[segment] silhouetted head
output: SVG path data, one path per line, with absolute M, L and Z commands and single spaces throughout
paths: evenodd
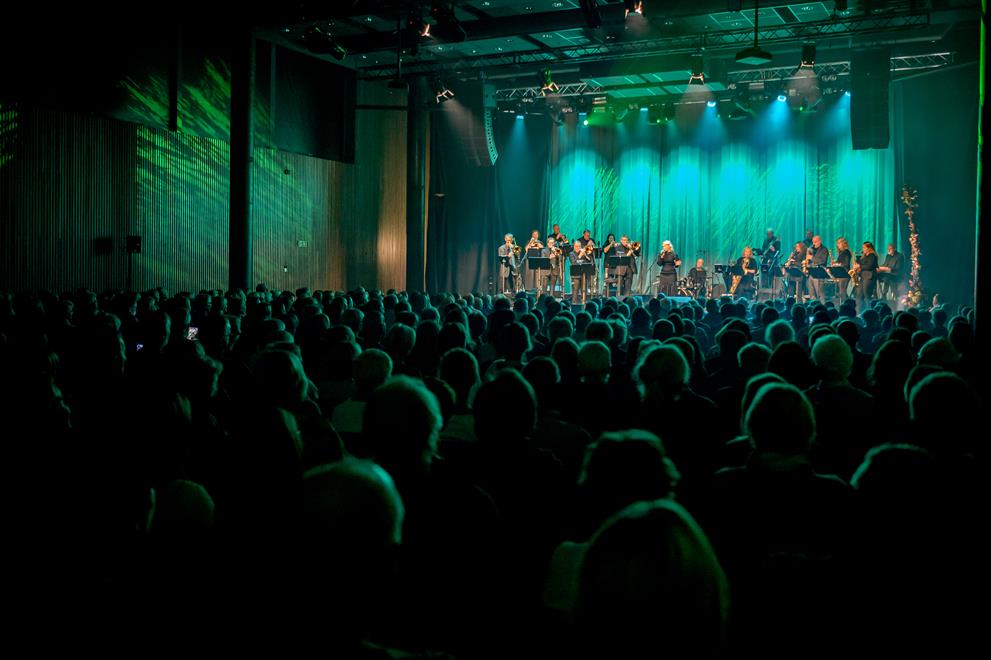
M 725 576 L 704 533 L 684 509 L 670 500 L 660 499 L 632 504 L 608 520 L 592 539 L 581 568 L 576 628 L 590 657 L 634 658 L 651 657 L 709 657 L 717 654 L 721 647 L 728 608 L 729 590 Z
M 794 386 L 786 384 L 771 383 L 760 388 L 744 417 L 744 428 L 752 443 L 756 452 L 784 456 L 799 456 L 807 454 L 816 433 L 816 422 L 811 404 L 802 392 Z

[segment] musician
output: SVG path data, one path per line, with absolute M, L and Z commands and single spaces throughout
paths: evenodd
M 806 236 L 804 240 L 804 243 L 807 249 L 812 247 L 814 240 L 814 232 L 810 229 L 806 231 Z
M 504 237 L 504 244 L 498 247 L 500 285 L 505 293 L 510 293 L 516 290 L 515 278 L 518 272 L 519 262 L 514 250 L 514 235 L 508 232 Z
M 589 266 L 593 263 L 590 254 L 587 254 L 582 245 L 580 239 L 575 239 L 572 245 L 572 251 L 569 256 L 571 267 L 572 293 L 572 304 L 579 304 L 584 302 L 587 290 L 591 280 L 590 276 L 591 274 Z
M 874 297 L 876 284 L 875 275 L 878 268 L 878 259 L 876 251 L 871 242 L 863 242 L 863 255 L 857 259 L 855 269 L 860 273 L 860 281 L 856 290 L 857 311 L 863 311 L 864 302 Z
M 529 269 L 527 264 L 526 280 L 528 289 L 539 289 L 541 285 L 546 277 L 546 271 L 540 271 L 533 269 Z M 532 230 L 530 238 L 525 246 L 523 250 L 524 259 L 529 258 L 531 249 L 542 250 L 544 246 L 540 239 L 540 233 L 538 229 Z M 523 263 L 520 268 L 524 268 Z
M 737 260 L 736 265 L 742 272 L 741 279 L 733 295 L 751 298 L 756 291 L 757 281 L 756 277 L 759 272 L 759 265 L 753 254 L 753 249 L 748 246 L 744 248 L 742 256 Z
M 701 297 L 706 295 L 707 277 L 707 272 L 704 260 L 700 258 L 696 262 L 695 266 L 689 271 L 689 281 L 695 292 L 695 297 Z
M 801 268 L 809 250 L 802 240 L 794 244 L 792 251 L 784 266 L 787 283 L 786 293 L 790 296 L 794 296 L 797 300 L 801 300 L 805 289 L 805 275 L 794 276 L 786 271 L 794 268 Z
M 613 251 L 617 245 L 614 233 L 609 233 L 602 249 L 603 257 L 616 256 L 616 255 Z M 610 282 L 614 282 L 618 284 L 616 269 L 607 267 L 605 271 L 606 284 L 607 288 L 607 296 L 608 294 L 608 287 Z
M 590 242 L 594 245 L 594 241 L 591 237 L 590 230 L 587 229 L 583 231 L 582 237 L 579 239 L 583 248 L 587 246 Z
M 630 294 L 633 276 L 638 273 L 637 259 L 640 255 L 640 245 L 633 246 L 630 241 L 628 235 L 622 235 L 619 244 L 615 246 L 615 256 L 620 257 L 630 257 L 630 266 L 621 265 L 616 268 L 616 275 L 618 279 L 618 290 L 617 295 L 621 296 Z
M 762 245 L 761 261 L 762 271 L 765 275 L 765 286 L 769 288 L 773 287 L 773 279 L 780 261 L 781 253 L 781 239 L 775 235 L 773 228 L 768 228 L 764 239 Z
M 553 224 L 549 237 L 553 236 L 557 244 L 564 252 L 565 256 L 570 252 L 571 246 L 564 234 L 561 232 L 559 224 Z
M 561 249 L 552 235 L 547 238 L 547 246 L 542 251 L 542 256 L 550 259 L 550 271 L 543 271 L 545 273 L 545 280 L 541 283 L 540 292 L 546 291 L 548 295 L 554 297 L 556 285 L 560 284 L 563 293 L 564 289 L 563 272 L 565 258 Z
M 822 240 L 820 236 L 816 235 L 812 237 L 812 244 L 807 253 L 808 261 L 808 268 L 810 271 L 815 268 L 825 268 L 830 262 L 830 254 L 828 249 L 822 244 Z M 824 279 L 820 277 L 814 277 L 810 275 L 808 279 L 808 283 L 809 293 L 811 297 L 825 304 L 825 296 Z
M 878 282 L 884 284 L 885 295 L 890 293 L 894 295 L 896 301 L 900 301 L 907 294 L 907 285 L 909 277 L 909 270 L 906 266 L 904 255 L 897 250 L 894 243 L 887 245 L 887 253 L 883 265 L 878 267 Z
M 676 292 L 676 288 L 678 273 L 678 269 L 682 263 L 669 240 L 665 240 L 662 244 L 662 251 L 657 255 L 656 264 L 659 268 L 659 292 L 667 296 L 674 296 Z
M 840 267 L 848 273 L 852 268 L 852 256 L 847 239 L 841 237 L 836 240 L 836 251 L 835 259 L 831 262 L 831 266 L 836 267 Z M 840 304 L 846 301 L 848 297 L 847 291 L 850 283 L 849 275 L 843 278 L 836 278 L 838 298 Z

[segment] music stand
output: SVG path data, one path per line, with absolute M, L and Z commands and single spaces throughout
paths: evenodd
M 551 262 L 550 257 L 534 256 L 532 257 L 528 257 L 528 270 L 551 270 Z
M 628 267 L 632 265 L 632 260 L 630 256 L 607 256 L 605 260 L 605 267 L 608 269 L 614 269 L 621 266 L 626 266 Z
M 829 275 L 834 279 L 850 279 L 849 271 L 841 266 L 831 266 L 828 270 Z
M 826 269 L 822 267 L 817 266 L 809 268 L 809 277 L 815 279 L 826 279 L 830 278 L 830 274 Z

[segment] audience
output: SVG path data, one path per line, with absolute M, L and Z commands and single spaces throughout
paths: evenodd
M 977 635 L 980 588 L 957 595 L 982 569 L 983 440 L 973 308 L 892 309 L 880 301 L 863 310 L 795 301 L 596 299 L 577 311 L 552 299 L 391 291 L 279 291 L 260 284 L 254 291 L 0 293 L 0 402 L 11 459 L 13 551 L 25 555 L 11 580 L 54 602 L 89 593 L 93 606 L 76 609 L 79 620 L 123 621 L 141 611 L 170 630 L 231 632 L 213 618 L 229 614 L 242 631 L 290 630 L 294 643 L 323 643 L 335 657 L 511 657 L 527 650 L 540 657 L 690 657 L 840 653 L 857 645 L 881 654 L 909 653 L 942 641 L 960 650 Z

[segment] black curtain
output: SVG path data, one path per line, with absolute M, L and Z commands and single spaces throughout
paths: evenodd
M 521 246 L 525 244 L 531 230 L 539 229 L 543 238 L 547 233 L 548 198 L 547 183 L 551 130 L 550 120 L 544 115 L 529 115 L 524 119 L 501 112 L 495 119 L 495 137 L 499 157 L 493 167 L 478 167 L 469 164 L 462 141 L 442 106 L 431 118 L 429 202 L 426 271 L 427 288 L 432 291 L 494 292 L 498 275 L 497 250 L 507 232 L 514 233 Z
M 977 162 L 978 155 L 977 136 L 979 69 L 977 62 L 949 70 L 940 70 L 907 78 L 892 85 L 893 125 L 892 135 L 895 148 L 897 185 L 907 184 L 919 190 L 918 208 L 915 216 L 920 238 L 923 289 L 926 296 L 938 293 L 944 302 L 970 302 L 974 300 L 975 268 Z M 907 259 L 910 255 L 910 245 L 903 246 Z M 885 246 L 877 246 L 882 255 Z M 899 204 L 899 213 L 905 209 Z

